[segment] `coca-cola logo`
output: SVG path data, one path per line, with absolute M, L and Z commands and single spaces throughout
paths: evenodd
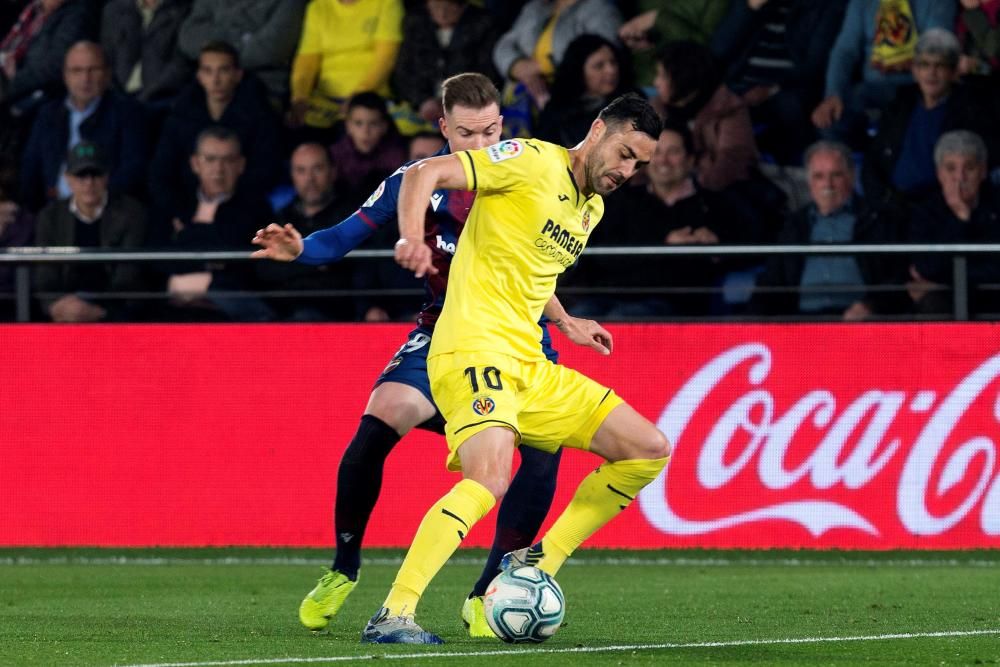
M 815 539 L 834 529 L 846 529 L 875 540 L 890 532 L 930 537 L 946 533 L 973 512 L 984 536 L 1000 536 L 1000 483 L 996 440 L 1000 418 L 1000 397 L 994 384 L 1000 375 L 1000 353 L 987 359 L 946 392 L 923 389 L 857 387 L 849 398 L 839 401 L 833 391 L 820 387 L 809 389 L 793 401 L 779 402 L 767 384 L 772 371 L 772 351 L 766 344 L 754 342 L 731 347 L 697 370 L 671 399 L 656 424 L 674 445 L 674 462 L 682 457 L 694 473 L 695 482 L 685 479 L 685 494 L 724 498 L 735 479 L 754 475 L 761 501 L 747 508 L 745 492 L 739 502 L 714 502 L 703 506 L 730 508 L 710 517 L 683 515 L 672 501 L 668 488 L 673 464 L 639 494 L 641 511 L 650 524 L 667 535 L 701 535 L 742 525 L 775 520 L 800 525 Z M 988 417 L 967 418 L 971 405 L 985 402 L 992 407 Z M 907 432 L 898 422 L 916 419 L 909 442 L 898 434 Z M 824 381 L 809 368 L 800 368 L 814 386 Z M 947 508 L 929 501 L 951 493 Z M 813 443 L 803 456 L 801 442 Z M 714 414 L 705 414 L 705 405 L 713 406 Z M 788 455 L 794 446 L 799 450 L 795 458 Z

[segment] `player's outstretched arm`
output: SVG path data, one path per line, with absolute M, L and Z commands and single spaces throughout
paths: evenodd
M 469 189 L 469 184 L 459 157 L 455 154 L 424 159 L 406 171 L 402 179 L 397 208 L 400 233 L 400 238 L 395 247 L 395 260 L 405 268 L 413 271 L 418 279 L 427 274 L 436 274 L 438 270 L 433 267 L 431 250 L 424 242 L 426 209 L 431 196 L 437 189 Z
M 253 257 L 290 261 L 294 260 L 307 265 L 321 265 L 339 261 L 363 243 L 382 225 L 396 219 L 396 190 L 388 178 L 372 195 L 372 205 L 363 207 L 335 225 L 314 232 L 304 239 L 293 226 L 272 224 L 257 233 L 252 242 L 263 247 L 252 254 Z
M 255 251 L 250 255 L 255 258 L 265 258 L 288 262 L 295 260 L 303 252 L 303 241 L 301 235 L 292 224 L 279 225 L 271 222 L 266 228 L 258 230 L 252 240 L 253 245 L 261 246 L 261 249 Z
M 574 343 L 592 348 L 603 355 L 610 355 L 613 349 L 613 338 L 610 332 L 603 328 L 600 324 L 593 320 L 573 317 L 566 311 L 557 297 L 553 294 L 544 310 L 545 316 L 568 338 Z

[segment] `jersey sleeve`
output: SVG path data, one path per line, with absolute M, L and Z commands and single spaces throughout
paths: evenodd
M 349 252 L 362 244 L 381 227 L 397 220 L 396 205 L 404 167 L 381 182 L 377 188 L 356 212 L 336 225 L 315 232 L 303 240 L 303 251 L 295 261 L 305 264 L 319 265 L 340 260 Z
M 541 149 L 536 142 L 517 139 L 507 140 L 475 151 L 462 151 L 459 155 L 466 176 L 469 190 L 478 191 L 511 191 L 537 182 L 537 175 L 545 169 L 546 162 Z
M 327 24 L 323 3 L 315 2 L 307 7 L 297 51 L 297 55 L 320 54 L 323 50 L 322 36 L 324 28 Z
M 370 225 L 360 216 L 358 211 L 336 225 L 315 232 L 303 239 L 303 250 L 295 262 L 310 265 L 320 265 L 340 260 L 349 252 L 369 238 L 376 228 Z

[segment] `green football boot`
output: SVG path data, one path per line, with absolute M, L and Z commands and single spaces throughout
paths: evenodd
M 299 619 L 303 626 L 313 631 L 318 631 L 326 628 L 331 618 L 337 614 L 348 596 L 353 590 L 357 584 L 357 580 L 352 581 L 345 575 L 334 570 L 327 570 L 312 591 L 303 599 L 299 609 Z
M 470 637 L 477 638 L 497 638 L 495 634 L 490 627 L 486 619 L 482 596 L 471 596 L 464 601 L 461 612 L 461 617 L 464 625 L 467 629 Z

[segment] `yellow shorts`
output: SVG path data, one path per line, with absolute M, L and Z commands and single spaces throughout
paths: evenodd
M 554 453 L 561 445 L 587 450 L 594 434 L 611 410 L 624 402 L 612 390 L 571 369 L 547 361 L 525 362 L 503 354 L 457 352 L 428 358 L 428 372 L 433 397 L 446 422 L 445 431 L 449 449 L 448 470 L 461 470 L 457 452 L 462 443 L 474 434 L 494 426 L 507 427 L 515 433 L 518 443 Z

